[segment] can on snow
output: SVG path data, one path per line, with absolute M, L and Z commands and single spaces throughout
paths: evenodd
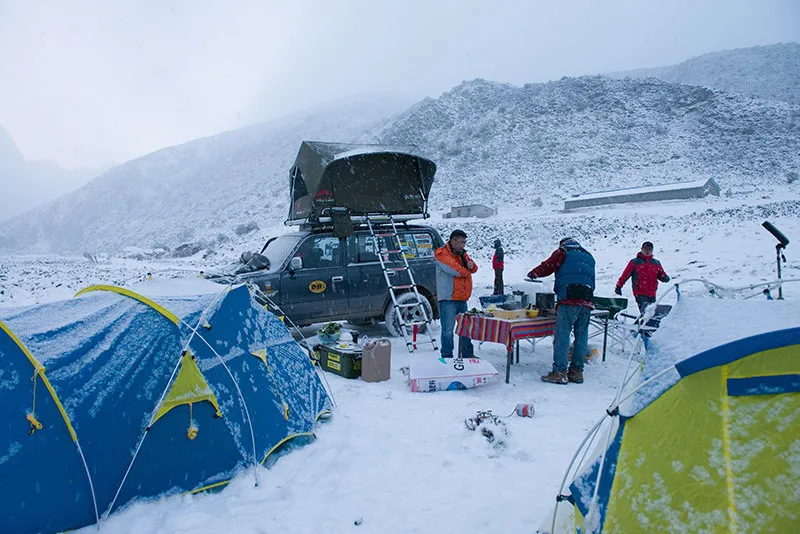
M 515 408 L 515 412 L 518 416 L 523 417 L 533 417 L 535 412 L 533 403 L 518 403 Z

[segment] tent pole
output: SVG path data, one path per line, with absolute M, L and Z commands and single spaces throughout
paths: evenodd
M 563 493 L 567 478 L 568 478 L 576 459 L 590 438 L 593 439 L 601 425 L 609 415 L 606 413 L 590 430 L 586 435 L 575 452 L 566 470 L 559 489 L 559 496 Z M 554 508 L 552 525 L 550 534 L 555 534 L 555 531 L 557 512 L 560 501 L 556 500 L 556 504 Z

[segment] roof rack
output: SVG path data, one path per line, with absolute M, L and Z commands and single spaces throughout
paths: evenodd
M 396 222 L 405 222 L 416 219 L 426 219 L 430 217 L 427 212 L 418 214 L 392 214 L 390 217 L 385 214 L 372 214 L 350 215 L 350 219 L 354 225 L 366 225 L 368 218 L 374 224 L 383 224 L 385 218 L 385 223 L 389 225 L 391 218 Z M 333 217 L 320 217 L 312 220 L 308 218 L 302 219 L 287 220 L 283 223 L 288 226 L 299 226 L 304 229 L 324 227 L 333 225 Z

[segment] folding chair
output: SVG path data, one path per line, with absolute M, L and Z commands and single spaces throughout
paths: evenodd
M 601 297 L 594 296 L 593 300 L 595 308 L 591 314 L 589 339 L 602 335 L 603 339 L 602 361 L 606 360 L 607 344 L 609 335 L 617 342 L 621 341 L 621 334 L 613 328 L 609 329 L 610 323 L 612 325 L 618 314 L 627 308 L 628 304 L 627 298 Z
M 646 323 L 639 329 L 643 332 L 651 333 L 659 328 L 661 320 L 668 315 L 672 308 L 672 305 L 661 304 L 657 304 L 653 313 L 649 317 Z M 632 325 L 639 325 L 642 318 L 641 316 L 636 316 L 625 313 L 619 313 L 620 317 L 634 320 Z M 648 318 L 648 309 L 647 308 L 643 317 Z

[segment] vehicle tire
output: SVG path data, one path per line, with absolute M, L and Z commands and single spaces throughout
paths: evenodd
M 410 308 L 401 308 L 395 307 L 394 303 L 390 301 L 386 309 L 385 316 L 386 327 L 390 335 L 396 337 L 402 337 L 400 313 L 406 322 L 420 321 L 424 321 L 425 318 L 420 307 Z M 416 295 L 412 292 L 407 292 L 399 295 L 396 298 L 398 304 L 408 304 L 416 301 Z M 429 301 L 424 295 L 420 294 L 421 300 L 429 319 L 433 320 L 433 312 Z M 428 325 L 420 325 L 418 333 L 421 334 L 426 332 Z M 407 335 L 411 335 L 412 331 L 411 327 L 407 327 Z

